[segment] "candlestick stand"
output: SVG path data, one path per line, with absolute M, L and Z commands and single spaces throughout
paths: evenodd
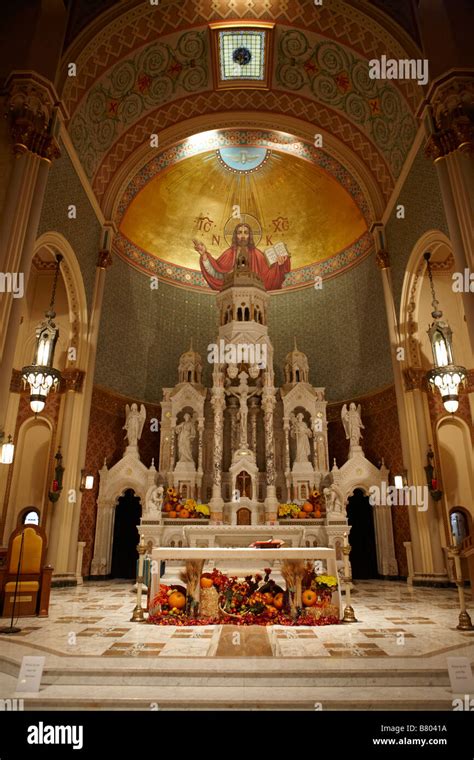
M 342 548 L 344 556 L 344 575 L 343 579 L 345 591 L 345 601 L 344 614 L 341 622 L 346 623 L 353 623 L 358 622 L 355 616 L 354 611 L 351 605 L 350 586 L 352 580 L 349 568 L 349 555 L 351 551 L 351 547 L 349 545 Z
M 473 631 L 474 629 L 471 619 L 466 609 L 465 597 L 462 577 L 460 555 L 461 548 L 456 545 L 452 545 L 449 549 L 451 554 L 454 558 L 456 584 L 458 589 L 460 607 L 459 622 L 456 628 L 463 631 Z
M 137 602 L 132 615 L 131 622 L 145 622 L 144 611 L 141 605 L 143 578 L 144 555 L 146 550 L 146 547 L 144 541 L 144 536 L 142 535 L 140 543 L 137 547 L 138 555 L 139 553 L 137 583 Z

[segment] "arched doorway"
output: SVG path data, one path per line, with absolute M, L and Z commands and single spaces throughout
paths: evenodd
M 369 579 L 378 577 L 377 560 L 373 510 L 368 498 L 361 489 L 355 489 L 354 493 L 348 500 L 347 512 L 348 522 L 351 527 L 349 538 L 351 549 L 350 559 L 352 568 L 352 579 Z
M 237 525 L 251 525 L 251 511 L 247 508 L 241 507 L 237 512 Z
M 140 521 L 142 511 L 139 497 L 137 497 L 132 489 L 127 489 L 123 495 L 119 498 L 115 511 L 111 569 L 111 578 L 135 579 L 136 575 L 136 563 L 138 556 L 136 548 L 139 542 L 139 534 L 136 527 Z

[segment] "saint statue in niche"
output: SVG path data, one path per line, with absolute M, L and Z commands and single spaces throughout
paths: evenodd
M 224 275 L 228 273 L 237 267 L 245 267 L 258 274 L 262 280 L 267 291 L 281 288 L 286 274 L 290 271 L 290 258 L 283 244 L 276 244 L 266 255 L 255 246 L 252 229 L 248 223 L 240 223 L 235 226 L 232 237 L 231 247 L 226 250 L 216 259 L 208 252 L 205 243 L 193 240 L 195 250 L 200 254 L 200 265 L 202 273 L 210 287 L 215 290 L 220 290 L 224 282 Z M 269 264 L 269 259 L 274 263 Z
M 196 429 L 194 421 L 189 413 L 185 413 L 183 422 L 176 426 L 176 432 L 178 436 L 178 444 L 179 462 L 194 463 L 194 460 L 192 452 L 192 443 L 196 435 Z
M 310 446 L 309 439 L 312 435 L 311 430 L 305 422 L 303 413 L 299 413 L 295 416 L 294 414 L 290 415 L 291 429 L 291 434 L 293 438 L 296 438 L 296 448 L 295 463 L 306 463 L 310 457 Z

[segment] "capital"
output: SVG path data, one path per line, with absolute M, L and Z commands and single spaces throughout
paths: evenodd
M 102 269 L 106 269 L 112 265 L 113 261 L 112 255 L 109 250 L 105 249 L 98 252 L 97 267 Z
M 57 139 L 58 115 L 59 105 L 57 96 L 51 83 L 33 72 L 14 72 L 7 81 L 6 86 L 8 93 L 6 107 L 6 116 L 9 126 L 14 153 L 18 155 L 28 152 L 33 153 L 50 162 L 61 155 Z
M 390 267 L 390 259 L 388 251 L 381 248 L 376 254 L 376 263 L 380 270 L 387 269 Z

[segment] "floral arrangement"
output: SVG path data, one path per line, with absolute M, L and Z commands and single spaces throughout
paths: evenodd
M 290 503 L 279 504 L 278 517 L 282 518 L 295 517 L 300 511 L 300 507 L 296 504 Z
M 315 577 L 315 585 L 317 589 L 328 590 L 332 592 L 337 589 L 338 585 L 336 577 L 329 575 L 320 575 Z
M 166 496 L 162 510 L 166 518 L 175 519 L 201 519 L 210 516 L 210 510 L 208 505 L 198 504 L 195 499 L 191 498 L 185 499 L 183 504 L 183 498 L 175 488 L 170 486 L 166 491 Z
M 316 576 L 313 570 L 308 565 L 301 574 L 305 584 L 301 602 L 295 607 L 291 590 L 285 590 L 270 578 L 271 568 L 265 568 L 263 576 L 259 573 L 241 578 L 236 576 L 227 576 L 215 567 L 211 573 L 202 573 L 200 580 L 201 589 L 214 588 L 218 594 L 218 603 L 219 615 L 215 617 L 200 617 L 194 606 L 190 604 L 182 587 L 160 585 L 160 591 L 151 602 L 148 622 L 163 625 L 204 625 L 229 623 L 235 625 L 320 625 L 335 624 L 340 621 L 335 606 L 327 607 L 327 600 L 319 596 L 311 586 L 334 590 L 337 586 L 337 580 L 332 576 Z M 320 585 L 316 584 L 318 579 L 322 579 Z

